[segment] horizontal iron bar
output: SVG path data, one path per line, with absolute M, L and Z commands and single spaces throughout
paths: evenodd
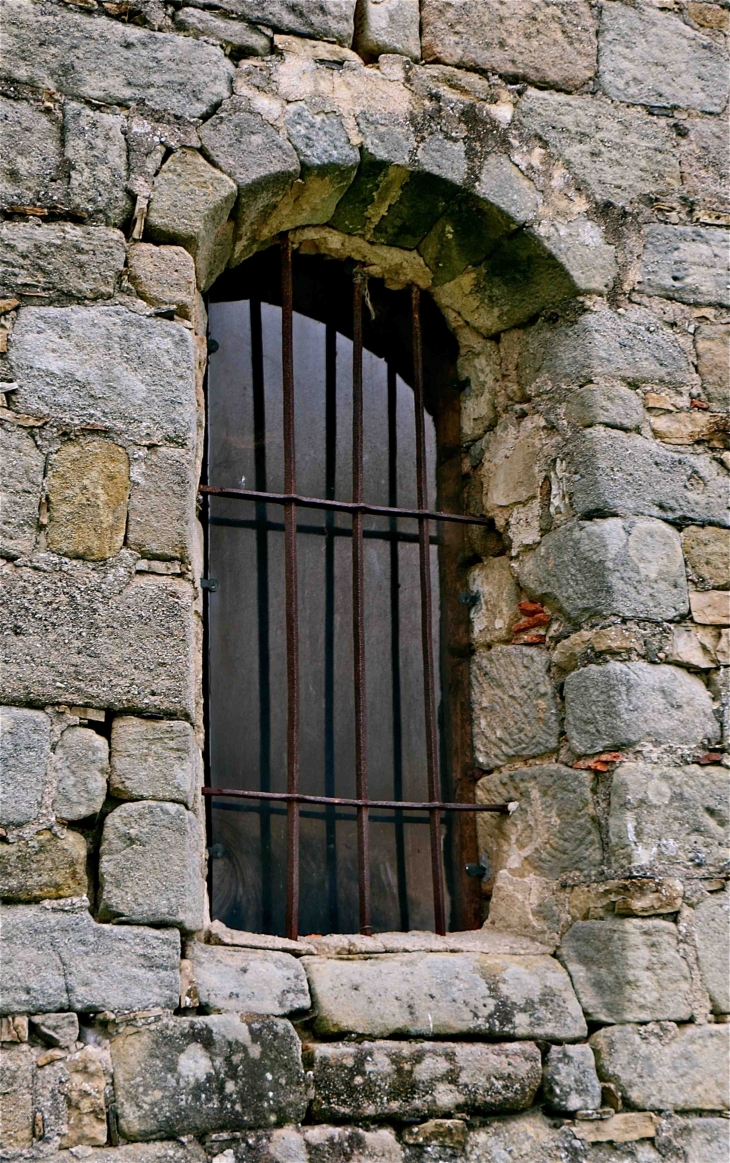
M 284 532 L 285 525 L 281 522 L 267 521 L 254 518 L 243 520 L 230 518 L 212 517 L 209 522 L 211 526 L 262 530 L 274 533 Z M 418 533 L 405 532 L 401 530 L 365 529 L 362 534 L 366 540 L 377 540 L 391 542 L 419 544 Z M 304 535 L 308 534 L 325 537 L 352 538 L 352 529 L 337 525 L 332 526 L 304 524 L 298 522 L 297 533 Z M 431 545 L 440 545 L 439 536 L 432 534 L 429 539 Z M 475 604 L 478 599 L 475 594 Z
M 213 797 L 217 796 L 321 804 L 331 804 L 340 806 L 385 808 L 389 809 L 459 811 L 482 811 L 509 814 L 515 809 L 510 803 L 484 804 L 463 804 L 457 803 L 396 801 L 315 796 L 298 793 L 281 793 L 232 789 L 225 789 L 204 787 L 201 794 Z
M 366 503 L 341 501 L 307 497 L 291 493 L 272 493 L 258 490 L 236 489 L 205 485 L 200 485 L 199 493 L 232 499 L 280 504 L 295 503 L 305 508 L 328 510 L 350 513 L 360 513 L 376 516 L 408 518 L 417 519 L 421 518 L 484 526 L 491 525 L 491 519 L 460 514 L 453 514 L 444 512 L 371 505 Z

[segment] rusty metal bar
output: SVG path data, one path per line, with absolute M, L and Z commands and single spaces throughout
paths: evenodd
M 300 690 L 299 673 L 297 556 L 296 533 L 297 523 L 296 500 L 293 495 L 296 491 L 295 407 L 294 396 L 292 247 L 288 234 L 282 242 L 281 254 L 282 292 L 282 370 L 283 392 L 284 486 L 289 498 L 285 503 L 284 516 L 285 589 L 286 601 L 285 619 L 287 678 L 287 794 L 292 797 L 288 802 L 287 836 L 286 934 L 291 940 L 298 937 L 300 872 L 299 861 L 300 823 L 297 797 L 300 788 L 299 753 Z
M 438 739 L 432 633 L 432 604 L 429 524 L 427 515 L 419 516 L 419 563 L 421 602 L 421 614 L 427 775 L 429 800 L 436 802 L 439 787 Z M 417 504 L 422 513 L 427 509 L 427 478 L 423 376 L 422 336 L 420 312 L 420 290 L 413 285 L 411 292 L 414 401 L 415 405 Z M 446 933 L 444 878 L 440 812 L 439 808 L 430 808 L 430 838 L 435 926 L 436 933 Z
M 368 779 L 366 743 L 366 691 L 364 605 L 364 563 L 363 512 L 357 508 L 352 515 L 352 576 L 353 652 L 356 790 L 358 799 L 357 816 L 358 882 L 360 931 L 365 934 L 372 933 L 368 806 L 367 807 Z M 363 504 L 364 448 L 363 382 L 363 274 L 357 269 L 353 281 L 352 412 L 352 498 L 355 505 Z
M 500 814 L 511 814 L 517 804 L 508 802 L 487 804 L 463 803 L 453 803 L 438 801 L 425 801 L 421 802 L 361 799 L 355 798 L 318 796 L 299 793 L 280 793 L 235 789 L 227 789 L 203 787 L 200 792 L 207 797 L 225 797 L 303 803 L 356 807 L 429 811 L 488 812 Z

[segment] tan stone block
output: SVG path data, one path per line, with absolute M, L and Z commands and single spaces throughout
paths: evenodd
M 193 257 L 181 246 L 157 246 L 147 243 L 134 243 L 130 248 L 128 257 L 129 281 L 139 296 L 153 307 L 174 306 L 176 313 L 185 319 L 193 320 L 195 312 L 196 278 Z
M 679 411 L 652 416 L 650 421 L 653 435 L 666 443 L 683 445 L 701 442 L 708 442 L 714 445 L 719 443 L 728 429 L 728 417 L 717 413 L 691 410 L 693 411 Z
M 716 589 L 730 588 L 730 529 L 711 526 L 704 527 L 690 526 L 682 532 L 682 544 L 687 563 L 692 574 L 698 582 Z
M 104 1146 L 107 1140 L 107 1125 L 105 1101 L 106 1080 L 102 1062 L 103 1050 L 88 1046 L 68 1058 L 69 1073 L 65 1088 L 67 1115 L 67 1129 L 59 1145 L 62 1149 L 83 1145 L 90 1146 Z
M 44 829 L 30 839 L 20 839 L 13 843 L 0 843 L 0 898 L 15 901 L 31 901 L 84 895 L 87 890 L 86 861 L 86 841 L 79 833 L 69 832 L 62 838 Z
M 681 906 L 683 898 L 683 887 L 681 882 L 674 878 L 651 878 L 647 879 L 621 879 L 577 886 L 570 890 L 569 906 L 571 917 L 576 920 L 599 920 L 609 915 L 630 916 L 650 916 L 677 912 Z
M 34 1060 L 29 1045 L 22 1045 L 16 1047 L 4 1048 L 0 1058 L 0 1149 L 10 1152 L 20 1150 L 31 1146 L 33 1137 L 33 1088 Z
M 563 933 L 570 927 L 571 919 L 568 904 L 568 893 L 554 882 L 538 876 L 514 877 L 506 870 L 501 870 L 496 877 L 490 904 L 487 927 L 497 931 L 522 935 L 548 945 L 557 946 Z
M 730 326 L 706 323 L 699 326 L 695 334 L 695 345 L 698 362 L 698 369 L 708 401 L 714 404 L 730 408 Z
M 688 8 L 688 16 L 698 24 L 704 27 L 725 31 L 730 27 L 730 13 L 716 2 L 712 3 L 690 1 Z
M 124 540 L 129 492 L 129 460 L 125 450 L 108 440 L 68 441 L 54 457 L 49 476 L 48 489 L 50 516 L 48 528 L 48 549 L 67 557 L 103 560 L 119 552 Z
M 513 578 L 508 557 L 494 557 L 476 566 L 471 572 L 469 578 L 470 591 L 479 596 L 479 603 L 473 607 L 471 614 L 472 638 L 476 646 L 488 646 L 498 643 L 508 643 L 512 641 L 512 628 L 520 617 L 519 609 L 520 591 Z
M 0 1017 L 0 1043 L 23 1043 L 28 1041 L 28 1017 L 25 1015 L 12 1015 Z
M 658 1115 L 648 1112 L 627 1112 L 613 1115 L 609 1118 L 592 1121 L 576 1121 L 572 1129 L 576 1137 L 586 1143 L 611 1142 L 619 1143 L 635 1141 L 655 1137 L 659 1119 Z
M 730 591 L 723 591 L 694 592 L 690 593 L 690 603 L 693 620 L 701 624 L 708 625 L 730 626 Z
M 716 628 L 709 626 L 696 627 L 680 626 L 672 628 L 672 643 L 667 656 L 667 661 L 697 669 L 711 669 L 718 664 L 717 649 L 719 639 L 719 632 Z

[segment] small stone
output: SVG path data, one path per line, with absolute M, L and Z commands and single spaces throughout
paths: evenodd
M 714 589 L 730 589 L 730 529 L 710 527 L 687 527 L 682 533 L 682 544 L 688 566 L 697 582 Z
M 68 1048 L 73 1047 L 78 1039 L 79 1033 L 79 1020 L 75 1013 L 51 1013 L 30 1018 L 35 1032 L 50 1046 Z
M 715 447 L 724 445 L 725 434 L 728 430 L 728 418 L 718 413 L 693 410 L 691 411 L 677 411 L 651 417 L 651 428 L 654 436 L 665 443 L 681 445 L 689 445 L 701 442 L 708 442 Z
M 204 37 L 217 40 L 233 49 L 236 57 L 264 57 L 270 55 L 273 45 L 271 37 L 258 28 L 238 20 L 211 14 L 194 7 L 185 7 L 175 14 L 174 21 L 176 28 Z
M 668 662 L 686 666 L 691 669 L 710 670 L 717 666 L 719 660 L 717 650 L 719 643 L 719 631 L 713 627 L 700 626 L 698 627 L 674 627 L 672 631 L 672 642 L 666 658 Z
M 125 241 L 121 232 L 102 226 L 79 226 L 68 223 L 42 225 L 32 222 L 4 222 L 0 228 L 0 294 L 31 295 L 35 298 L 90 299 L 111 297 L 115 291 L 125 262 Z
M 545 1063 L 543 1075 L 543 1089 L 549 1106 L 560 1112 L 569 1113 L 585 1109 L 594 1110 L 601 1106 L 601 1088 L 597 1077 L 594 1057 L 590 1046 L 582 1044 L 550 1047 Z
M 47 537 L 49 549 L 64 556 L 99 561 L 117 554 L 124 541 L 129 493 L 129 458 L 124 448 L 104 440 L 69 441 L 56 453 L 51 462 L 48 481 L 49 517 Z
M 489 652 L 479 651 L 472 660 L 471 675 L 472 704 L 474 711 L 474 740 L 477 762 L 484 768 L 499 767 L 510 758 L 538 756 L 557 750 L 560 726 L 558 706 L 554 688 L 549 677 L 549 659 L 547 655 L 526 646 L 495 646 Z
M 315 1044 L 313 1056 L 314 1094 L 313 1116 L 318 1120 L 412 1119 L 461 1113 L 488 1114 L 497 1111 L 519 1110 L 530 1106 L 541 1080 L 541 1063 L 537 1047 L 532 1042 L 512 1044 L 378 1042 Z
M 568 419 L 582 427 L 589 427 L 598 424 L 629 431 L 640 428 L 643 418 L 643 410 L 641 398 L 637 394 L 618 383 L 590 385 L 570 395 L 566 409 Z
M 44 472 L 45 458 L 30 434 L 14 424 L 1 424 L 0 429 L 0 553 L 11 558 L 30 554 L 34 549 Z
M 675 667 L 637 662 L 624 663 L 611 661 L 601 666 L 591 665 L 569 675 L 565 682 L 566 730 L 571 747 L 580 756 L 642 743 L 665 743 L 683 746 L 695 746 L 719 740 L 719 728 L 713 713 L 712 703 L 706 688 L 699 678 Z
M 110 789 L 113 795 L 121 799 L 175 801 L 191 807 L 195 790 L 194 783 L 197 772 L 197 749 L 193 730 L 189 723 L 181 721 L 164 721 L 124 716 L 113 719 L 111 738 L 111 770 Z
M 485 339 L 470 328 L 463 327 L 458 330 L 459 350 L 457 368 L 461 381 L 469 381 L 461 395 L 461 434 L 463 443 L 470 444 L 481 439 L 487 431 L 495 425 L 497 418 L 495 399 L 501 377 L 499 347 L 497 343 Z
M 179 246 L 154 246 L 148 243 L 134 243 L 129 247 L 128 264 L 128 278 L 138 295 L 153 307 L 174 307 L 176 314 L 188 320 L 194 320 L 196 304 L 196 286 L 194 261 L 188 251 Z
M 163 1138 L 281 1124 L 302 1121 L 308 1105 L 300 1042 L 290 1022 L 277 1018 L 246 1019 L 237 1013 L 186 1018 L 167 1015 L 148 1026 L 129 1026 L 111 1040 L 111 1048 L 120 1133 L 127 1138 Z
M 118 115 L 67 100 L 63 107 L 64 153 L 69 172 L 67 200 L 70 208 L 84 216 L 84 221 L 92 223 L 100 222 L 116 226 L 122 225 L 131 211 L 131 199 L 126 189 L 127 177 L 127 150 L 125 118 Z
M 728 232 L 720 228 L 707 226 L 680 226 L 658 224 L 647 226 L 645 231 L 646 239 L 642 262 L 642 272 L 639 287 L 643 294 L 656 295 L 690 304 L 714 304 L 730 306 L 730 292 L 728 288 L 727 262 Z
M 694 1025 L 678 1026 L 672 1023 L 645 1025 L 620 1025 L 605 1028 L 592 1036 L 590 1042 L 596 1056 L 599 1078 L 617 1084 L 625 1101 L 636 1109 L 709 1111 L 726 1109 L 727 1103 L 728 1059 L 730 1027 L 719 1025 Z
M 191 948 L 193 974 L 200 1004 L 214 1011 L 229 1011 L 280 1016 L 310 1008 L 310 999 L 307 978 L 298 959 L 286 953 L 230 948 L 218 945 L 205 945 L 194 942 Z
M 181 805 L 150 801 L 124 804 L 112 812 L 105 821 L 99 859 L 100 899 L 99 909 L 102 919 L 154 925 L 173 925 L 190 932 L 202 928 L 204 921 L 204 882 L 202 872 L 202 842 L 197 819 Z
M 0 707 L 0 825 L 6 827 L 21 826 L 32 820 L 39 812 L 46 785 L 46 776 L 50 755 L 50 721 L 43 712 L 17 707 Z
M 423 1123 L 405 1128 L 402 1133 L 402 1141 L 415 1146 L 430 1147 L 435 1145 L 463 1152 L 467 1144 L 467 1126 L 465 1121 L 461 1119 L 430 1119 Z
M 23 1045 L 15 1047 L 4 1047 L 0 1056 L 0 1148 L 4 1152 L 13 1153 L 31 1147 L 33 1139 L 33 1097 L 34 1063 L 33 1055 L 29 1046 Z
M 384 53 L 395 53 L 418 61 L 421 57 L 419 0 L 367 0 L 357 9 L 354 45 L 357 52 L 365 60 L 374 60 Z
M 28 1017 L 24 1015 L 16 1015 L 14 1016 L 6 1016 L 0 1017 L 0 1043 L 4 1043 L 14 1044 L 27 1042 L 29 1029 L 28 1024 Z
M 59 1148 L 79 1148 L 88 1151 L 94 1146 L 103 1146 L 107 1140 L 107 1122 L 105 1096 L 106 1084 L 104 1065 L 108 1065 L 108 1052 L 96 1046 L 86 1046 L 79 1050 L 50 1062 L 50 1055 L 61 1052 L 52 1050 L 37 1060 L 37 1072 L 34 1098 L 38 1113 L 42 1119 L 44 1140 L 58 1143 Z
M 513 633 L 512 628 L 521 616 L 518 607 L 521 593 L 513 578 L 508 557 L 490 558 L 476 566 L 469 573 L 469 591 L 480 599 L 471 612 L 472 641 L 477 648 L 511 642 Z
M 575 922 L 563 939 L 558 955 L 568 970 L 587 1019 L 601 1023 L 667 1020 L 685 1021 L 692 1016 L 689 968 L 679 952 L 676 925 L 663 919 L 607 918 L 599 921 Z
M 713 1012 L 717 1014 L 730 1014 L 730 979 L 727 971 L 730 960 L 730 895 L 726 889 L 722 892 L 713 893 L 699 903 L 694 912 L 694 933 L 702 982 L 710 997 Z
M 251 933 L 230 928 L 217 919 L 210 923 L 206 931 L 206 936 L 210 944 L 290 953 L 296 956 L 302 956 L 316 952 L 315 946 L 302 938 L 295 940 L 268 934 Z
M 86 854 L 86 840 L 79 833 L 69 832 L 61 838 L 44 829 L 30 838 L 22 838 L 13 843 L 0 843 L 0 898 L 9 901 L 26 901 L 83 896 L 87 891 Z
M 704 592 L 690 592 L 690 604 L 693 621 L 703 625 L 730 626 L 730 590 L 717 590 Z
M 572 1130 L 577 1138 L 587 1143 L 608 1142 L 617 1143 L 632 1142 L 655 1137 L 659 1117 L 651 1112 L 627 1112 L 613 1115 L 611 1117 L 594 1122 L 577 1122 Z
M 57 113 L 26 101 L 6 99 L 3 95 L 0 99 L 0 123 L 4 148 L 0 169 L 0 201 L 3 206 L 35 206 L 48 209 L 61 207 L 66 198 L 66 177 L 62 144 L 62 122 Z
M 539 470 L 540 460 L 544 455 L 545 431 L 539 419 L 527 418 L 517 430 L 506 425 L 500 425 L 489 439 L 481 473 L 485 479 L 485 499 L 487 512 L 495 512 L 510 505 L 526 501 L 538 495 L 541 474 Z
M 169 158 L 154 181 L 145 227 L 145 236 L 155 242 L 178 244 L 193 256 L 200 290 L 207 290 L 226 266 L 234 236 L 229 214 L 236 200 L 236 186 L 227 175 L 214 168 L 197 152 L 191 149 L 180 149 Z
M 698 369 L 707 401 L 713 406 L 730 411 L 730 328 L 720 324 L 700 324 L 695 334 L 695 345 L 698 363 Z
M 109 770 L 109 747 L 105 738 L 93 730 L 83 727 L 69 727 L 63 733 L 54 751 L 52 771 L 56 782 L 56 791 L 53 804 L 56 815 L 65 820 L 81 820 L 100 812 L 106 797 L 107 781 Z
M 683 898 L 683 887 L 681 882 L 674 878 L 644 878 L 612 880 L 574 887 L 570 893 L 570 913 L 574 920 L 598 920 L 614 914 L 618 916 L 644 916 L 679 912 Z
M 127 543 L 131 549 L 147 558 L 175 559 L 190 560 L 195 546 L 195 522 L 196 468 L 194 455 L 186 449 L 157 446 L 145 450 L 143 457 L 133 461 L 131 469 L 131 486 L 127 530 Z

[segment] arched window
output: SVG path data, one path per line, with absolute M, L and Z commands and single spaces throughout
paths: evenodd
M 443 521 L 407 513 L 460 512 L 461 484 L 459 389 L 454 366 L 455 344 L 438 312 L 414 287 L 392 292 L 351 265 L 295 254 L 288 240 L 223 276 L 211 292 L 207 461 L 204 512 L 207 535 L 207 709 L 209 824 L 213 916 L 238 929 L 279 934 L 462 928 L 479 925 L 479 884 L 464 873 L 476 861 L 474 812 L 416 805 L 474 802 L 468 688 L 469 626 L 465 587 L 465 520 Z

